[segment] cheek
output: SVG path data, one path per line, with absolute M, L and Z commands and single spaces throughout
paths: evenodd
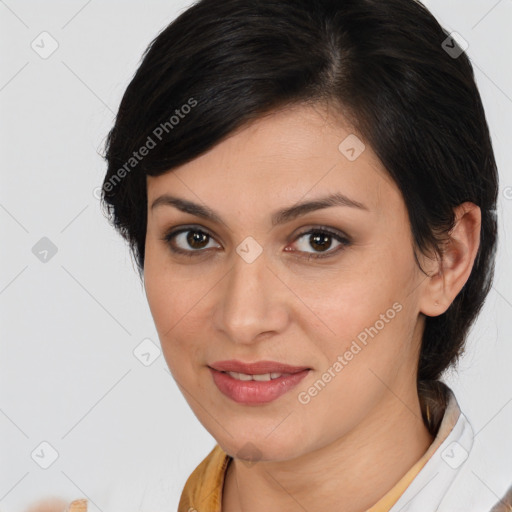
M 144 286 L 147 300 L 151 313 L 160 341 L 163 352 L 168 364 L 170 363 L 175 364 L 176 358 L 180 356 L 180 351 L 174 349 L 176 344 L 175 339 L 176 334 L 180 327 L 180 318 L 183 318 L 186 312 L 184 309 L 184 301 L 179 301 L 179 283 L 176 283 L 170 272 L 166 271 L 161 257 L 146 244 L 144 275 Z
M 144 283 L 147 300 L 157 329 L 163 342 L 166 337 L 172 334 L 179 320 L 185 316 L 190 306 L 188 306 L 189 299 L 197 287 L 197 280 L 191 280 L 186 282 L 181 278 L 182 274 L 179 268 L 170 266 L 166 249 L 159 246 L 158 242 L 152 239 L 146 239 L 144 274 Z
M 315 310 L 330 330 L 310 330 L 308 337 L 317 347 L 321 356 L 314 381 L 298 390 L 303 392 L 302 399 L 311 401 L 298 410 L 308 411 L 304 422 L 312 421 L 316 425 L 322 425 L 322 435 L 335 437 L 340 434 L 340 429 L 348 431 L 364 418 L 389 392 L 387 384 L 393 382 L 398 371 L 414 367 L 415 355 L 412 342 L 411 319 L 412 310 L 398 300 L 392 300 L 389 294 L 366 294 L 367 290 L 355 289 L 325 296 L 322 301 L 318 300 Z M 329 334 L 319 336 L 320 332 Z
M 159 338 L 164 358 L 170 371 L 179 382 L 187 383 L 196 372 L 195 364 L 202 362 L 201 339 L 204 344 L 204 322 L 199 320 L 198 315 L 201 311 L 201 297 L 205 295 L 208 290 L 199 284 L 199 280 L 185 282 L 178 277 L 179 273 L 158 270 L 153 260 L 149 259 L 145 276 L 145 288 L 148 303 Z
M 399 271 L 393 266 L 381 261 L 361 261 L 342 270 L 334 272 L 325 278 L 319 279 L 314 283 L 297 280 L 297 285 L 294 290 L 307 306 L 307 314 L 297 314 L 303 330 L 309 339 L 313 340 L 327 358 L 325 363 L 333 364 L 338 356 L 347 353 L 348 360 L 367 365 L 378 361 L 379 368 L 384 363 L 389 365 L 406 355 L 406 349 L 411 337 L 411 327 L 414 323 L 414 309 L 409 303 L 414 297 L 407 291 L 411 281 L 407 276 L 407 265 L 405 261 Z
M 380 314 L 392 307 L 393 303 L 400 300 L 399 283 L 395 284 L 390 280 L 383 280 L 382 273 L 379 278 L 370 271 L 366 270 L 367 265 L 361 265 L 362 269 L 351 266 L 346 269 L 322 276 L 313 282 L 296 280 L 293 290 L 306 306 L 310 313 L 307 318 L 322 326 L 326 334 L 336 337 L 356 334 L 357 330 L 372 324 L 378 319 Z
M 353 366 L 372 365 L 376 363 L 379 367 L 393 364 L 393 360 L 405 356 L 404 349 L 408 343 L 409 335 L 409 322 L 404 306 L 401 302 L 373 296 L 371 300 L 367 299 L 362 303 L 345 296 L 338 299 L 338 308 L 326 309 L 322 319 L 330 330 L 329 335 L 321 338 L 320 345 L 327 356 L 330 364 L 337 360 L 338 356 L 342 356 L 344 360 L 343 364 Z

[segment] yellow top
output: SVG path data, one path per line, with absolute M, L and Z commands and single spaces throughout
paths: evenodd
M 72 502 L 71 502 L 65 512 L 87 512 L 87 500 L 85 499 L 79 499 Z

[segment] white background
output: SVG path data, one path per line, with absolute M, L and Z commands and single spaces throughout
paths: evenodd
M 145 337 L 159 344 L 145 296 L 125 244 L 102 215 L 93 191 L 101 185 L 106 167 L 99 154 L 122 95 L 149 41 L 190 3 L 175 0 L 144 2 L 112 0 L 68 1 L 0 0 L 0 42 L 3 54 L 0 66 L 0 245 L 0 334 L 0 512 L 20 512 L 36 499 L 54 495 L 70 500 L 87 496 L 91 511 L 175 510 L 186 478 L 216 443 L 195 418 L 168 371 L 162 356 L 146 367 L 132 353 Z M 497 465 L 509 466 L 512 454 L 512 339 L 512 284 L 510 227 L 512 222 L 512 71 L 512 1 L 434 0 L 425 3 L 446 29 L 458 31 L 469 43 L 468 49 L 489 122 L 501 179 L 499 204 L 500 240 L 495 283 L 482 313 L 470 336 L 467 353 L 456 371 L 446 377 L 481 442 L 485 442 Z M 30 46 L 46 30 L 60 46 L 45 60 Z M 57 247 L 57 253 L 44 264 L 32 253 L 32 247 L 45 236 Z M 46 440 L 58 453 L 58 459 L 47 469 L 42 469 L 30 455 L 36 450 L 42 460 L 51 453 L 39 444 Z M 493 492 L 482 484 L 482 492 Z

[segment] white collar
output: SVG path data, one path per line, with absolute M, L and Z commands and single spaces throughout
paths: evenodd
M 479 486 L 475 471 L 481 472 L 483 467 L 480 463 L 480 448 L 474 450 L 474 432 L 472 426 L 461 410 L 453 392 L 446 384 L 442 383 L 447 397 L 447 405 L 437 435 L 427 452 L 429 459 L 389 512 L 486 512 L 512 510 L 512 508 L 492 508 L 497 502 L 496 496 Z M 512 481 L 512 475 L 499 475 L 488 473 L 487 478 L 501 495 L 505 494 L 507 488 Z

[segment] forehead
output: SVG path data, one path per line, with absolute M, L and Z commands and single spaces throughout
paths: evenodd
M 322 105 L 294 105 L 267 114 L 243 126 L 207 152 L 187 163 L 157 177 L 148 177 L 148 205 L 160 194 L 166 192 L 180 194 L 191 200 L 201 200 L 208 204 L 227 206 L 226 201 L 239 210 L 250 205 L 273 209 L 272 205 L 292 202 L 336 192 L 344 194 L 376 211 L 382 209 L 384 200 L 388 203 L 394 199 L 390 196 L 399 194 L 397 188 L 372 150 L 337 111 Z

